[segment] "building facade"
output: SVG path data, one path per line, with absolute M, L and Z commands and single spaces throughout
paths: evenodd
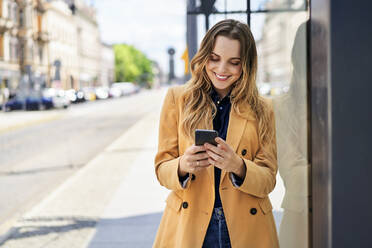
M 103 85 L 108 85 L 114 80 L 114 57 L 112 48 L 101 43 L 98 25 L 96 18 L 96 10 L 81 0 L 0 0 L 0 104 L 8 99 L 10 94 L 16 93 L 20 88 L 39 89 L 45 87 L 54 87 L 64 89 L 89 87 Z
M 74 18 L 77 31 L 78 46 L 79 68 L 79 77 L 80 87 L 89 87 L 96 86 L 100 85 L 99 79 L 100 79 L 101 68 L 102 45 L 100 39 L 100 35 L 96 18 L 96 11 L 93 7 L 86 5 L 83 0 L 74 0 L 75 8 L 75 13 Z
M 44 24 L 50 38 L 47 51 L 48 63 L 48 80 L 51 87 L 66 89 L 78 87 L 77 82 L 79 74 L 79 68 L 78 64 L 79 60 L 77 51 L 78 43 L 75 21 L 71 10 L 67 4 L 63 1 L 51 1 L 47 6 L 45 15 L 46 23 Z
M 100 68 L 101 68 L 100 78 L 100 82 L 102 86 L 110 87 L 109 86 L 114 82 L 115 64 L 114 66 L 115 55 L 112 46 L 102 43 L 101 56 L 102 59 Z
M 18 6 L 16 2 L 12 0 L 1 0 L 0 3 L 0 78 L 2 93 L 5 89 L 9 90 L 13 90 L 17 87 L 17 83 L 20 77 L 20 72 L 18 42 L 18 27 L 19 23 L 18 18 Z

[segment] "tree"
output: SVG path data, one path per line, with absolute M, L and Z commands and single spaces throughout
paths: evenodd
M 151 87 L 153 78 L 152 62 L 140 51 L 133 46 L 124 44 L 114 44 L 115 60 L 115 82 L 133 82 L 146 87 Z

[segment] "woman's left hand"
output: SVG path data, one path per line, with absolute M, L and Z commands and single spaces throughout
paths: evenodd
M 215 140 L 218 145 L 216 146 L 206 143 L 204 145 L 207 150 L 206 152 L 209 156 L 208 160 L 210 164 L 226 171 L 231 172 L 235 174 L 239 177 L 243 179 L 245 178 L 246 168 L 243 161 L 223 139 L 218 136 Z

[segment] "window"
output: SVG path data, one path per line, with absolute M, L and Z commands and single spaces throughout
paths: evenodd
M 38 49 L 39 54 L 39 58 L 40 64 L 43 64 L 43 46 L 39 46 Z
M 305 0 L 271 0 L 250 1 L 247 5 L 247 1 L 217 0 L 215 6 L 217 13 L 212 13 L 209 18 L 209 28 L 221 20 L 231 18 L 250 24 L 251 30 L 255 38 L 258 56 L 257 84 L 260 95 L 272 99 L 275 115 L 276 127 L 278 166 L 277 184 L 270 196 L 273 207 L 274 216 L 278 229 L 280 246 L 288 248 L 308 247 L 309 239 L 308 235 L 309 225 L 309 191 L 308 187 L 310 166 L 308 158 L 308 135 L 307 91 L 307 60 L 306 56 L 307 52 L 306 33 L 308 13 Z M 205 15 L 197 15 L 199 45 L 206 31 Z

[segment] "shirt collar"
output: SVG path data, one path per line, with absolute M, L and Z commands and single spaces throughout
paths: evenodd
M 213 86 L 212 85 L 211 96 L 211 97 L 214 103 L 217 103 L 215 102 L 220 101 L 222 103 L 226 102 L 230 102 L 230 97 L 232 89 L 230 89 L 229 93 L 222 99 L 221 100 L 217 92 Z

